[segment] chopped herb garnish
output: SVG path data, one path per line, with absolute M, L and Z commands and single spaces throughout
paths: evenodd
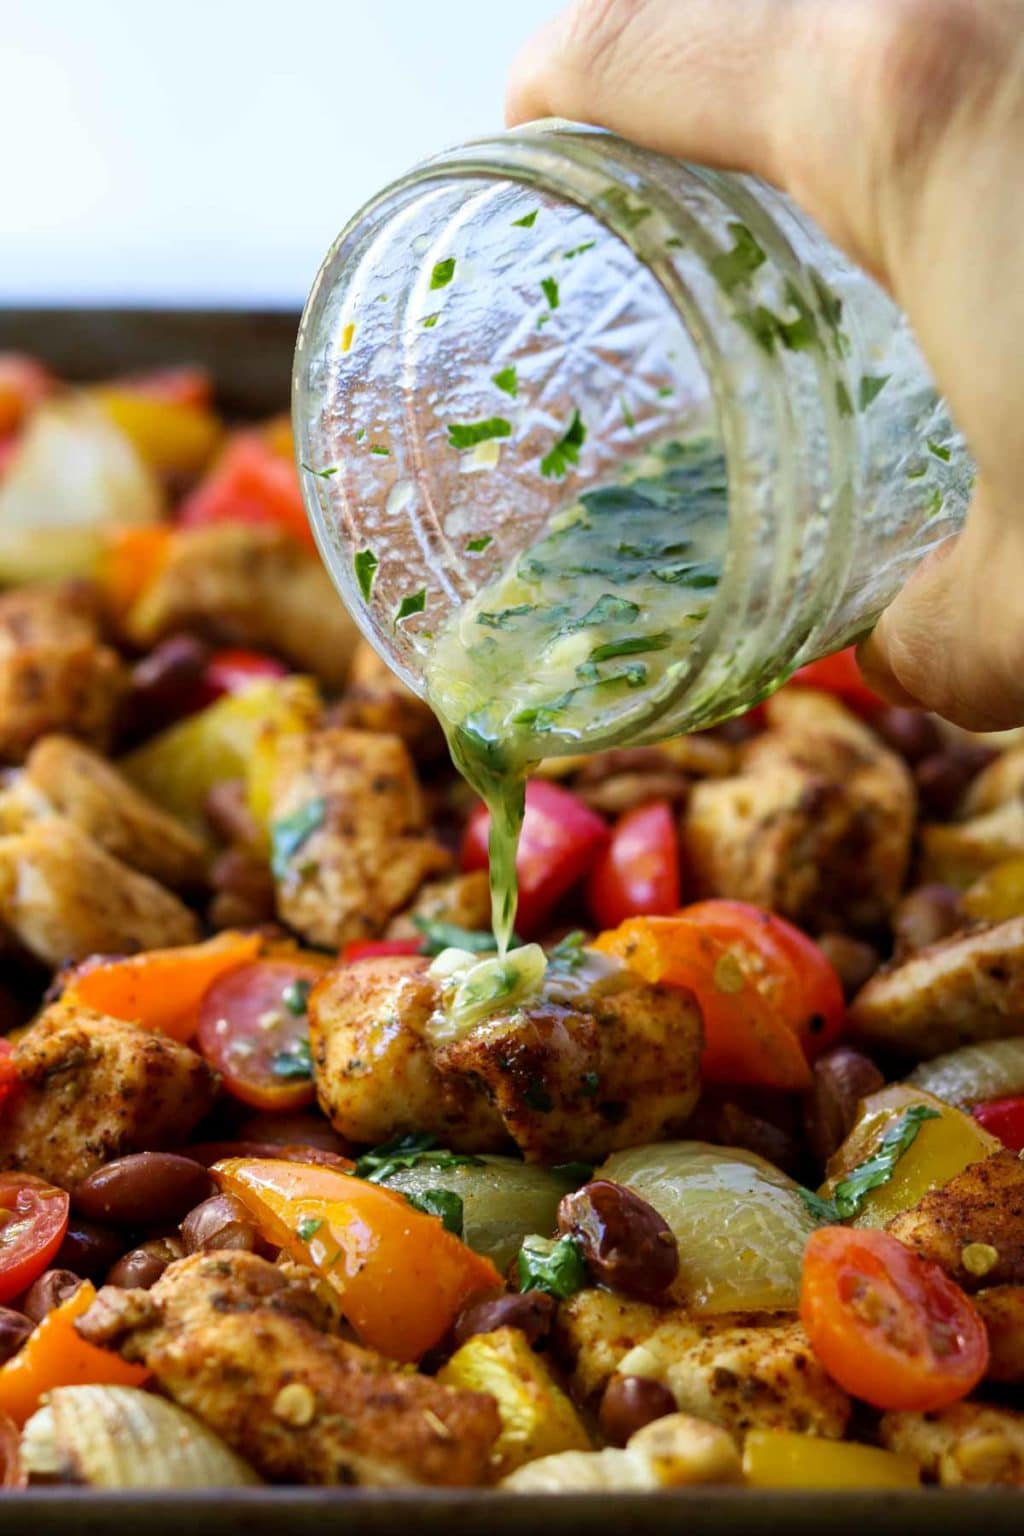
M 639 202 L 623 187 L 611 185 L 603 195 L 601 200 L 610 213 L 628 230 L 632 230 L 651 215 L 652 209 L 647 205 Z
M 837 380 L 835 390 L 837 407 L 841 416 L 851 417 L 854 413 L 853 403 L 846 385 L 842 380 Z
M 441 1188 L 423 1190 L 419 1193 L 405 1192 L 405 1197 L 409 1204 L 423 1213 L 440 1219 L 445 1230 L 460 1238 L 463 1234 L 464 1220 L 464 1211 L 463 1200 L 456 1192 Z
M 539 330 L 545 327 L 551 318 L 551 313 L 546 311 L 539 316 L 536 323 L 536 329 Z
M 456 260 L 453 256 L 437 262 L 433 268 L 430 283 L 430 290 L 436 290 L 446 287 L 453 280 L 456 264 Z
M 367 548 L 356 553 L 354 557 L 354 568 L 360 590 L 364 600 L 369 601 L 375 576 L 379 566 L 379 561 L 372 549 Z
M 882 1137 L 877 1151 L 836 1184 L 832 1198 L 827 1200 L 801 1188 L 800 1193 L 809 1210 L 822 1222 L 835 1223 L 850 1219 L 858 1214 L 869 1192 L 888 1183 L 900 1158 L 909 1150 L 916 1138 L 922 1123 L 928 1120 L 940 1118 L 939 1112 L 927 1105 L 918 1104 L 909 1106 L 887 1129 Z
M 421 323 L 423 328 L 428 329 L 432 328 L 436 326 L 440 317 L 439 312 L 434 312 L 423 319 Z
M 890 375 L 873 376 L 864 374 L 860 381 L 858 399 L 859 410 L 865 411 L 883 390 L 890 379 Z
M 521 1291 L 540 1290 L 564 1301 L 589 1284 L 589 1274 L 581 1247 L 573 1237 L 566 1235 L 554 1241 L 534 1234 L 525 1238 L 518 1256 L 517 1266 Z
M 594 1164 L 580 1161 L 567 1162 L 569 1163 L 555 1165 L 551 1166 L 551 1172 L 562 1178 L 574 1181 L 579 1185 L 589 1182 L 594 1176 Z M 586 1073 L 583 1080 L 597 1079 L 597 1073 Z
M 534 225 L 540 209 L 534 209 L 522 217 L 512 222 L 514 227 L 530 228 Z
M 584 953 L 586 942 L 584 932 L 575 930 L 565 936 L 547 951 L 549 970 L 556 969 L 565 972 L 574 973 L 578 971 L 586 958 Z
M 447 429 L 449 444 L 461 452 L 480 443 L 495 439 L 508 438 L 512 432 L 511 424 L 506 418 L 492 417 L 474 422 L 449 424 Z
M 540 465 L 541 474 L 545 477 L 561 478 L 565 476 L 570 465 L 576 466 L 579 461 L 579 451 L 586 439 L 586 429 L 578 409 L 573 412 L 572 420 L 562 435 L 542 459 Z
M 302 461 L 301 467 L 309 473 L 324 479 L 329 479 L 337 473 L 337 466 L 333 466 L 322 470 L 318 470 Z
M 944 462 L 949 463 L 951 459 L 951 448 L 930 438 L 927 441 L 927 448 L 932 455 Z
M 366 428 L 361 428 L 356 431 L 354 437 L 355 443 L 360 443 L 364 441 L 366 436 Z
M 455 924 L 422 916 L 414 915 L 412 921 L 423 936 L 420 953 L 434 957 L 447 948 L 459 948 L 475 954 L 495 953 L 496 945 L 493 935 L 488 931 L 469 930 Z
M 563 253 L 563 259 L 567 260 L 571 260 L 588 251 L 594 247 L 596 243 L 593 239 L 568 250 Z
M 305 1015 L 307 1011 L 308 1000 L 311 989 L 311 982 L 305 978 L 297 978 L 286 985 L 282 993 L 282 1000 L 288 1012 L 297 1017 Z
M 284 880 L 290 872 L 290 861 L 308 839 L 323 824 L 328 804 L 324 798 L 317 798 L 309 801 L 295 811 L 271 823 L 271 867 L 274 878 Z
M 523 1091 L 523 1100 L 527 1107 L 541 1113 L 548 1113 L 554 1108 L 554 1102 L 543 1080 L 535 1077 L 530 1080 Z
M 375 444 L 370 447 L 369 451 L 371 455 L 380 456 L 390 456 L 390 451 L 387 446 L 379 444 Z
M 551 310 L 558 310 L 560 302 L 559 286 L 556 279 L 550 276 L 542 279 L 540 285 Z
M 469 1154 L 458 1154 L 438 1146 L 436 1137 L 428 1133 L 410 1133 L 393 1139 L 367 1151 L 356 1161 L 354 1172 L 356 1176 L 377 1183 L 384 1182 L 401 1169 L 424 1165 L 440 1169 L 447 1169 L 459 1166 L 482 1166 L 481 1159 Z
M 766 261 L 766 254 L 749 229 L 743 223 L 735 222 L 728 225 L 729 233 L 733 235 L 734 243 L 732 249 L 711 259 L 709 268 L 715 280 L 724 291 L 731 294 L 737 287 L 747 283 L 753 275 Z
M 635 417 L 627 402 L 625 396 L 620 396 L 620 402 L 624 423 L 630 431 L 635 430 L 636 424 Z
M 596 664 L 622 656 L 639 654 L 666 649 L 671 644 L 672 636 L 667 632 L 661 632 L 653 635 L 625 637 L 620 640 L 612 641 L 602 644 L 592 651 L 589 659 Z
M 307 1217 L 300 1220 L 296 1229 L 298 1237 L 304 1242 L 308 1242 L 324 1225 L 323 1219 Z
M 662 399 L 671 397 L 674 393 L 673 387 L 669 386 L 663 386 L 658 388 L 657 392 L 657 396 Z
M 424 611 L 426 604 L 426 589 L 425 587 L 412 594 L 403 597 L 395 613 L 394 621 L 396 625 L 411 617 Z
M 604 593 L 582 617 L 567 622 L 560 633 L 569 633 L 602 624 L 618 622 L 629 622 L 639 617 L 640 607 L 632 601 L 615 594 Z
M 525 603 L 507 609 L 492 612 L 484 611 L 477 615 L 476 623 L 486 628 L 503 629 L 514 627 L 515 620 L 534 611 L 536 605 Z
M 306 1081 L 312 1077 L 313 1067 L 309 1038 L 302 1038 L 284 1050 L 277 1052 L 272 1058 L 271 1069 L 275 1077 L 288 1081 Z
M 465 546 L 466 551 L 474 553 L 481 552 L 488 548 L 493 541 L 493 536 L 489 534 L 485 534 L 468 540 Z
M 502 391 L 514 398 L 518 395 L 517 368 L 513 365 L 503 369 L 492 375 L 492 382 Z

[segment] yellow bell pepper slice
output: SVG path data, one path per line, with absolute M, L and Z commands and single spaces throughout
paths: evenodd
M 878 1448 L 784 1431 L 760 1429 L 751 1431 L 746 1437 L 743 1456 L 744 1481 L 751 1487 L 770 1489 L 815 1489 L 820 1490 L 893 1489 L 917 1487 L 920 1482 L 920 1468 L 911 1458 Z
M 199 406 L 163 399 L 125 387 L 101 386 L 90 392 L 107 416 L 130 440 L 144 463 L 159 476 L 194 477 L 203 471 L 212 458 L 224 435 L 222 423 L 214 413 Z
M 963 910 L 971 918 L 996 923 L 1024 915 L 1024 855 L 1006 860 L 984 874 L 969 887 L 962 899 Z

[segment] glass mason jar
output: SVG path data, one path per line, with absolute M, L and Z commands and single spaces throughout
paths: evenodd
M 681 164 L 594 129 L 552 121 L 473 142 L 424 162 L 369 202 L 340 233 L 313 286 L 299 333 L 294 382 L 294 415 L 307 507 L 323 557 L 363 632 L 408 685 L 422 695 L 433 642 L 454 611 L 536 540 L 555 512 L 586 490 L 609 484 L 640 453 L 667 441 L 710 434 L 721 444 L 727 478 L 728 538 L 719 586 L 667 687 L 635 693 L 609 712 L 588 747 L 707 726 L 752 705 L 798 666 L 864 633 L 924 555 L 962 526 L 972 483 L 973 467 L 901 313 L 875 283 L 845 260 L 783 195 L 754 179 Z M 569 432 L 569 452 L 554 476 L 544 455 Z M 483 441 L 453 441 L 452 423 L 484 425 Z M 572 444 L 572 422 L 585 423 L 583 441 Z

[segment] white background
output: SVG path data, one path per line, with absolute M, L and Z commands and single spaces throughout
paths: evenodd
M 299 304 L 338 228 L 366 197 L 417 160 L 463 138 L 502 126 L 503 76 L 520 41 L 558 7 L 557 0 L 66 0 L 0 0 L 0 304 L 30 302 Z

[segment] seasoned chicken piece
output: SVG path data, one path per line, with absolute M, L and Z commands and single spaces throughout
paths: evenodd
M 978 816 L 961 823 L 926 825 L 920 829 L 922 879 L 965 889 L 988 870 L 1007 860 L 1024 854 L 1024 799 L 1009 800 Z
M 407 749 L 398 738 L 332 727 L 280 739 L 271 793 L 270 825 L 278 848 L 286 831 L 286 855 L 276 870 L 278 915 L 309 942 L 328 948 L 381 935 L 392 917 L 407 906 L 424 881 L 449 869 L 452 857 L 426 831 L 423 799 Z
M 1016 745 L 1001 753 L 973 779 L 959 809 L 960 818 L 967 819 L 977 817 L 1009 801 L 1024 799 L 1024 745 Z
M 327 1320 L 309 1288 L 263 1259 L 246 1252 L 225 1250 L 215 1254 L 198 1253 L 170 1265 L 150 1292 L 105 1288 L 77 1327 L 91 1341 L 118 1348 L 126 1359 L 144 1362 L 165 1394 L 203 1420 L 263 1476 L 275 1481 L 330 1485 L 347 1484 L 393 1487 L 433 1484 L 461 1486 L 487 1482 L 491 1449 L 500 1428 L 496 1406 L 488 1395 L 443 1386 L 429 1377 L 408 1373 L 369 1351 L 325 1331 Z
M 999 1382 L 1024 1382 L 1024 1285 L 997 1285 L 978 1292 L 972 1299 L 985 1325 L 989 1340 L 990 1356 L 985 1378 Z
M 127 672 L 117 653 L 100 641 L 94 593 L 84 584 L 68 583 L 60 585 L 17 588 L 0 594 L 0 761 L 20 762 L 37 739 L 49 732 L 63 731 L 102 746 L 108 741 L 114 716 L 127 684 Z
M 75 824 L 101 848 L 125 864 L 174 889 L 195 887 L 205 879 L 206 851 L 203 844 L 185 826 L 140 792 L 110 763 L 86 747 L 66 737 L 52 734 L 35 743 L 23 770 L 33 789 L 59 814 Z
M 55 816 L 27 826 L 22 832 L 0 836 L 0 919 L 32 955 L 54 967 L 99 953 L 125 953 L 189 943 L 199 936 L 197 918 L 178 898 L 155 881 L 115 859 L 69 820 Z
M 939 1264 L 966 1290 L 976 1290 L 982 1285 L 1024 1284 L 1024 1163 L 1010 1150 L 1002 1150 L 979 1162 L 973 1163 L 945 1184 L 925 1195 L 917 1205 L 895 1217 L 886 1229 L 924 1257 Z
M 478 870 L 427 883 L 423 886 L 410 907 L 389 924 L 387 938 L 421 937 L 421 930 L 413 919 L 420 918 L 435 923 L 451 924 L 470 931 L 488 931 L 491 921 L 491 903 L 487 871 Z
M 702 1031 L 697 1008 L 686 991 L 652 986 L 624 968 L 578 993 L 570 1005 L 543 993 L 510 1011 L 495 1013 L 453 1040 L 432 1040 L 431 1020 L 442 999 L 425 959 L 399 958 L 337 969 L 316 988 L 310 1000 L 311 1043 L 320 1104 L 339 1132 L 355 1141 L 380 1141 L 409 1130 L 429 1131 L 459 1150 L 492 1150 L 513 1139 L 528 1160 L 557 1163 L 576 1158 L 599 1158 L 618 1148 L 671 1136 L 683 1127 L 697 1099 Z
M 675 1413 L 646 1424 L 631 1436 L 625 1449 L 607 1447 L 599 1451 L 562 1451 L 528 1463 L 502 1479 L 500 1487 L 522 1493 L 548 1493 L 649 1490 L 708 1484 L 731 1484 L 741 1481 L 742 1466 L 735 1442 L 722 1428 L 686 1414 Z
M 879 1431 L 881 1443 L 890 1450 L 910 1456 L 917 1461 L 926 1479 L 947 1487 L 963 1485 L 983 1486 L 1024 1484 L 1024 1413 L 1005 1407 L 972 1402 L 961 1402 L 943 1410 L 928 1413 L 892 1412 L 883 1415 Z
M 393 734 L 405 742 L 416 763 L 435 761 L 444 755 L 446 747 L 443 731 L 429 706 L 406 687 L 386 663 L 366 641 L 359 640 L 353 652 L 344 695 L 332 713 L 331 723 L 380 734 Z
M 270 526 L 233 522 L 173 530 L 162 567 L 121 622 L 127 638 L 144 649 L 177 630 L 195 630 L 217 640 L 270 650 L 317 677 L 331 689 L 343 686 L 356 640 L 356 629 L 319 560 L 283 531 Z
M 693 788 L 683 828 L 686 847 L 699 887 L 707 894 L 742 899 L 779 912 L 813 931 L 872 928 L 887 916 L 902 889 L 909 857 L 915 810 L 914 787 L 905 763 L 884 747 L 876 735 L 835 700 L 816 691 L 796 688 L 779 693 L 765 705 L 770 728 L 742 751 L 740 772 L 733 777 L 700 783 Z
M 960 934 L 915 953 L 901 963 L 877 972 L 858 993 L 848 1013 L 849 1030 L 864 1042 L 900 1056 L 929 1059 L 967 1044 L 1024 1033 L 1024 917 L 1016 917 L 981 931 Z
M 672 1392 L 680 1411 L 723 1426 L 739 1438 L 752 1428 L 784 1429 L 833 1439 L 843 1435 L 852 1405 L 846 1394 L 828 1377 L 815 1358 L 800 1322 L 785 1315 L 754 1317 L 729 1315 L 700 1320 L 679 1309 L 642 1308 L 634 1303 L 614 1305 L 604 1293 L 584 1291 L 563 1305 L 559 1317 L 561 1334 L 573 1362 L 575 1387 L 587 1398 L 600 1391 L 615 1374 L 659 1380 Z
M 12 1051 L 22 1089 L 6 1102 L 0 1121 L 0 1166 L 31 1172 L 69 1189 L 100 1165 L 123 1154 L 182 1143 L 212 1106 L 220 1079 L 196 1052 L 160 1034 L 82 1008 L 58 1003 L 48 1008 L 20 1038 Z

